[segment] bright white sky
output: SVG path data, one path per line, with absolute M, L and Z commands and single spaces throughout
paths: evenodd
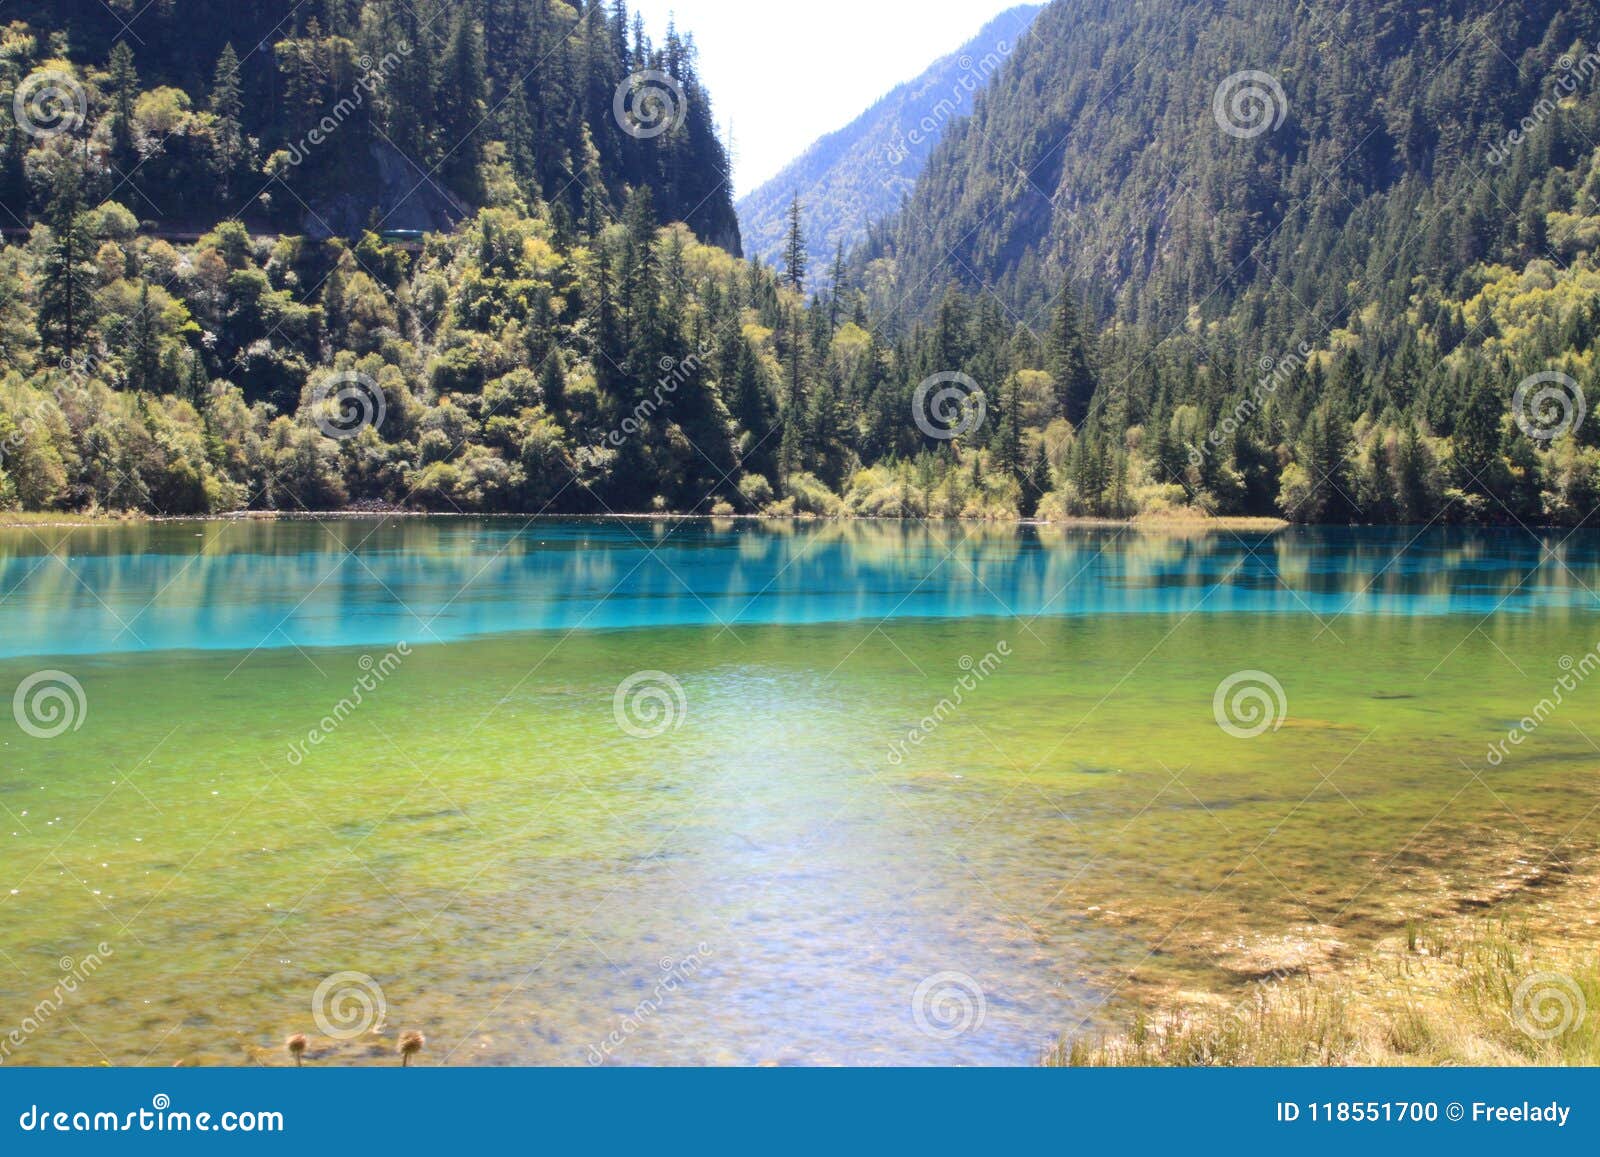
M 630 11 L 642 11 L 651 37 L 659 43 L 670 16 L 675 15 L 680 33 L 693 32 L 699 50 L 701 75 L 715 100 L 714 117 L 725 130 L 730 122 L 736 139 L 736 196 L 743 196 L 774 175 L 815 139 L 848 123 L 896 85 L 919 75 L 935 60 L 969 41 L 990 19 L 1024 0 L 806 0 L 794 5 L 777 5 L 768 0 L 630 0 Z

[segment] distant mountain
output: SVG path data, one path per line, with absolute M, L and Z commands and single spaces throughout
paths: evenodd
M 967 44 L 933 64 L 922 76 L 894 89 L 851 124 L 817 141 L 777 176 L 739 201 L 738 210 L 747 251 L 773 263 L 781 256 L 791 201 L 798 193 L 804 206 L 804 226 L 810 251 L 813 283 L 825 283 L 839 243 L 848 251 L 865 238 L 868 225 L 893 213 L 913 188 L 936 144 L 952 122 L 972 113 L 975 95 L 983 90 L 1028 31 L 1043 5 L 1021 5 L 998 16 Z

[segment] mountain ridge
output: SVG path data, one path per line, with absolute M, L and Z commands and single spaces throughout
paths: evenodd
M 963 46 L 940 58 L 917 77 L 895 86 L 848 124 L 817 139 L 779 173 L 736 202 L 742 230 L 751 253 L 775 264 L 782 254 L 791 199 L 798 194 L 814 284 L 826 288 L 838 246 L 851 250 L 865 237 L 869 224 L 891 214 L 912 189 L 924 163 L 949 123 L 972 112 L 972 97 L 983 88 L 1025 35 L 1044 4 L 1021 4 L 998 15 Z

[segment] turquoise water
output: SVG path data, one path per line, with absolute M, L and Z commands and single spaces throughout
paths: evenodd
M 1494 764 L 1486 756 L 1600 642 L 1600 535 L 1379 531 L 1173 534 L 963 526 L 356 520 L 0 530 L 0 730 L 0 1064 L 284 1064 L 287 1034 L 311 1035 L 310 1064 L 390 1064 L 399 1031 L 425 1030 L 433 1064 L 1029 1064 L 1065 1030 L 1107 1031 L 1180 992 L 1238 1000 L 1260 976 L 1344 959 L 1409 922 L 1485 910 L 1596 851 L 1600 678 L 1581 683 L 1539 729 Z M 324 983 L 355 972 L 383 994 L 383 1016 L 355 1037 L 332 1036 L 316 1019 Z M 1240 700 L 1223 728 L 1214 691 L 1249 673 L 1283 697 L 1257 736 Z M 91 954 L 105 966 L 12 1049 L 6 1039 Z M 619 703 L 620 688 L 639 675 L 660 694 Z M 41 676 L 56 699 L 13 695 Z
M 874 524 L 778 526 L 752 523 L 434 520 L 171 524 L 126 528 L 13 532 L 0 538 L 0 656 L 375 645 L 404 638 L 418 644 L 524 631 L 876 621 L 889 619 L 1173 614 L 1408 615 L 1512 615 L 1594 607 L 1600 583 L 1600 536 L 1392 529 L 1160 536 L 1125 531 Z

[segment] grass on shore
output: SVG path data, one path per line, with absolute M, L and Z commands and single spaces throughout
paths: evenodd
M 1497 920 L 1431 934 L 1413 926 L 1404 937 L 1385 942 L 1355 966 L 1323 976 L 1261 983 L 1233 1006 L 1177 1010 L 1154 1018 L 1142 1015 L 1120 1036 L 1066 1038 L 1044 1058 L 1047 1066 L 1072 1067 L 1454 1066 L 1600 1066 L 1600 958 L 1591 947 L 1585 956 L 1549 953 L 1525 929 Z
M 29 512 L 0 510 L 0 528 L 37 528 L 97 526 L 148 521 L 147 517 L 135 512 L 99 512 L 77 513 L 51 512 Z
M 233 511 L 206 515 L 162 516 L 133 511 L 96 511 L 80 512 L 0 510 L 0 528 L 101 526 L 110 524 L 171 521 L 295 521 L 360 517 L 380 519 L 405 518 L 462 518 L 559 520 L 565 518 L 636 521 L 708 520 L 713 522 L 870 521 L 940 522 L 946 519 L 885 519 L 846 515 L 830 519 L 760 514 L 687 515 L 672 513 L 652 513 L 592 515 L 455 514 L 401 509 L 351 508 L 325 511 Z M 1279 519 L 1246 517 L 1162 516 L 1123 520 L 1068 517 L 1051 521 L 1025 519 L 993 520 L 997 525 L 1007 522 L 1065 529 L 1125 529 L 1144 532 L 1175 533 L 1249 532 L 1270 533 L 1288 529 L 1292 525 Z

